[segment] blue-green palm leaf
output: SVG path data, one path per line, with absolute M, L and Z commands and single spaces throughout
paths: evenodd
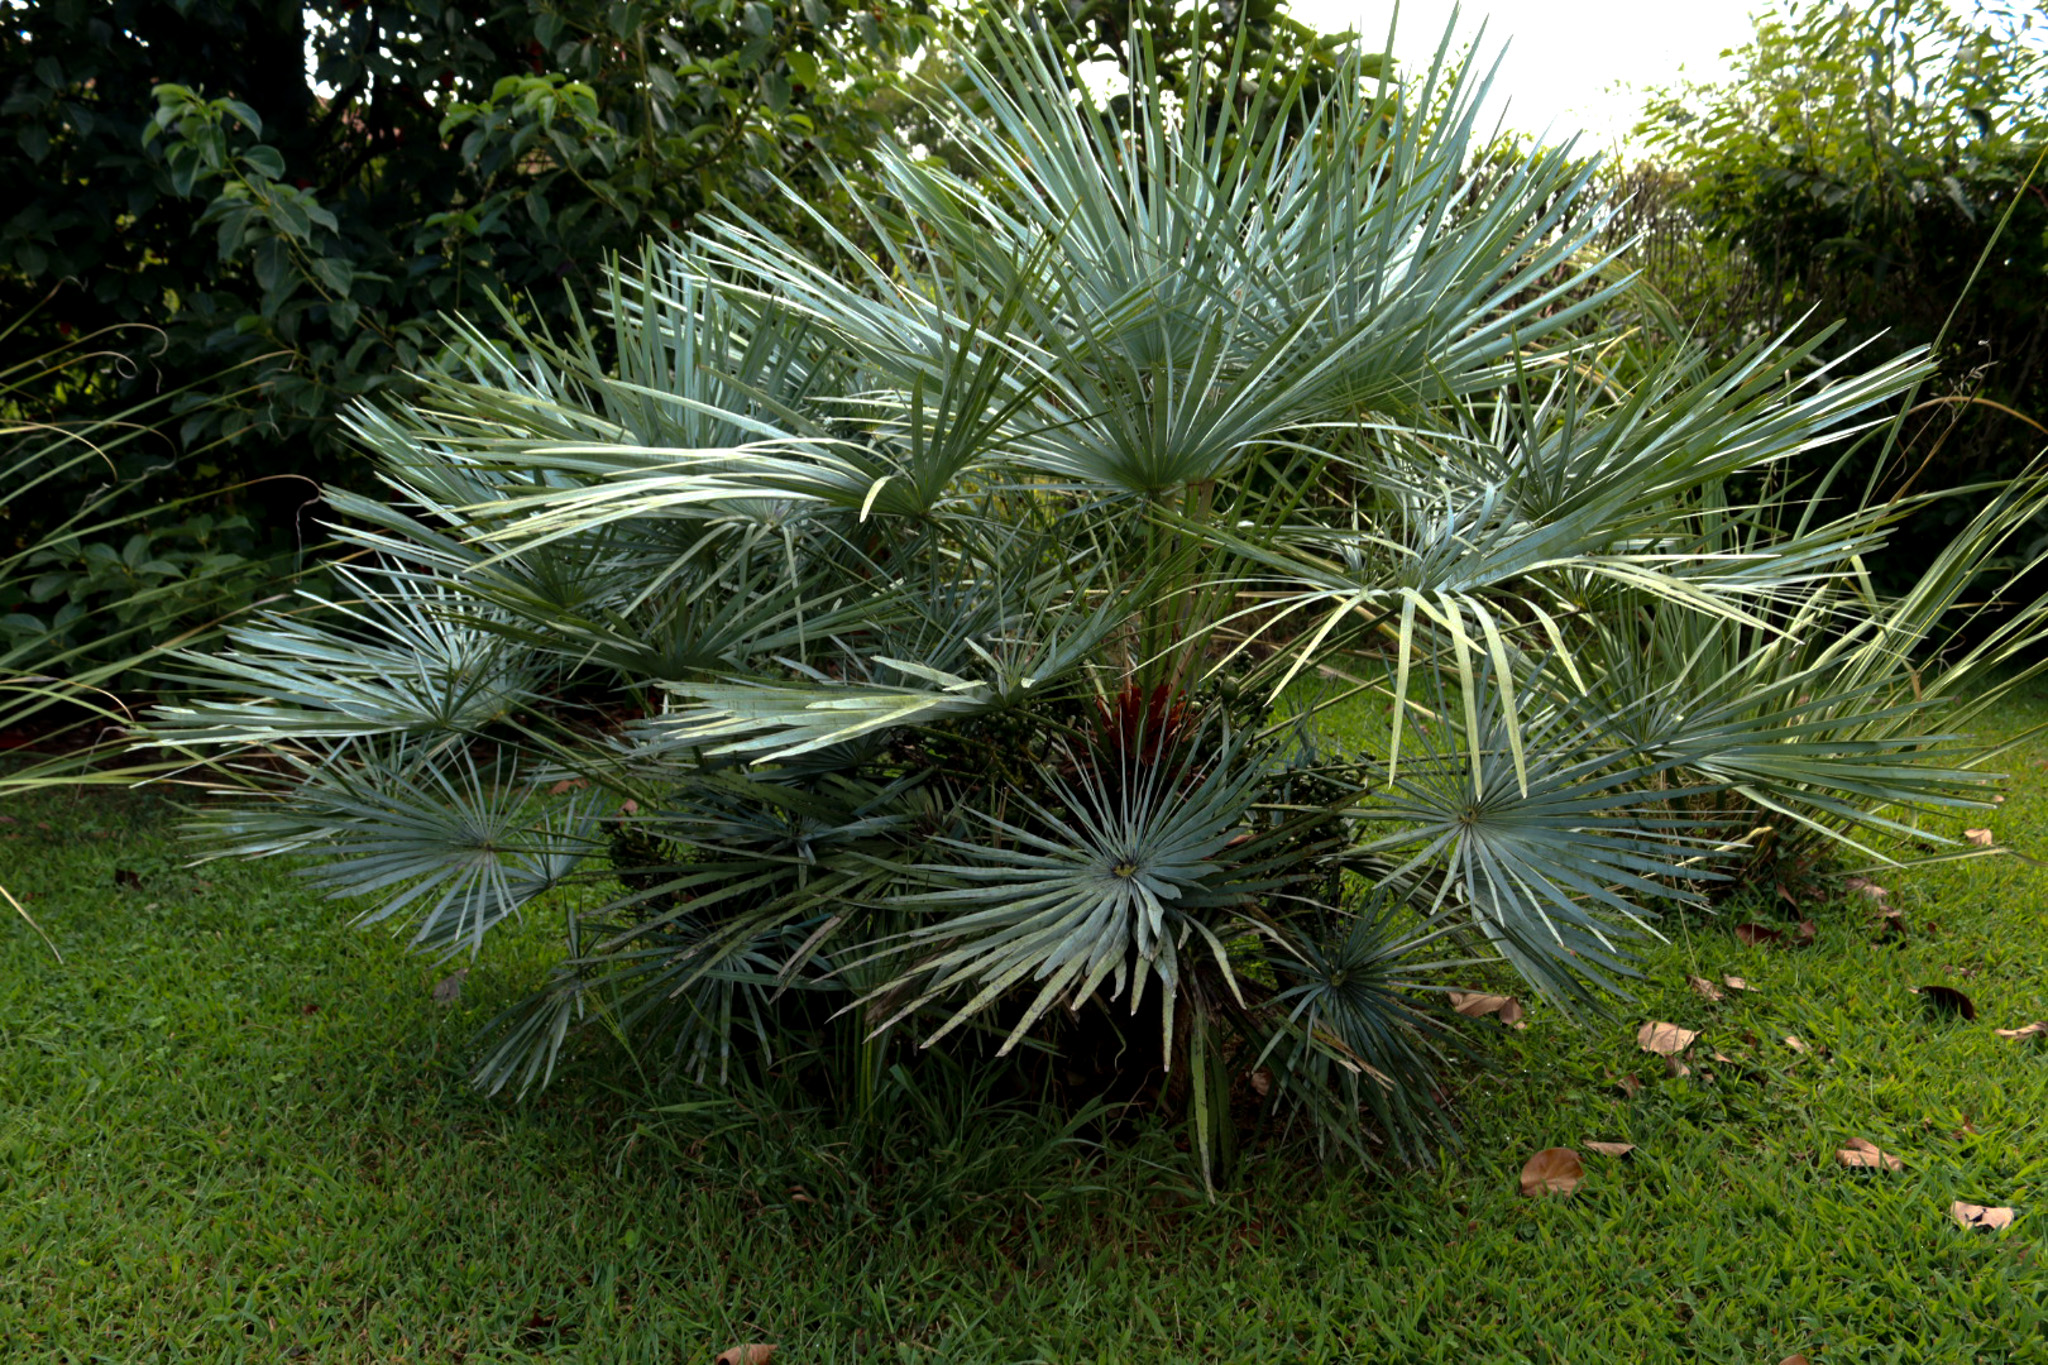
M 1497 692 L 1487 689 L 1477 709 L 1481 729 L 1460 744 L 1442 745 L 1430 729 L 1421 729 L 1421 750 L 1357 816 L 1403 827 L 1360 846 L 1360 853 L 1401 859 L 1384 879 L 1396 884 L 1419 877 L 1433 883 L 1433 904 L 1470 919 L 1527 979 L 1560 999 L 1585 998 L 1589 982 L 1612 988 L 1606 972 L 1630 970 L 1622 943 L 1645 932 L 1660 900 L 1698 901 L 1701 886 L 1725 875 L 1714 868 L 1731 836 L 1697 815 L 1673 813 L 1672 803 L 1708 791 L 1672 782 L 1676 762 L 1618 746 L 1602 717 L 1556 705 L 1525 718 L 1525 781 L 1518 780 Z M 1438 713 L 1446 722 L 1457 713 L 1439 699 Z
M 1106 985 L 1111 999 L 1128 994 L 1130 1010 L 1138 1009 L 1150 980 L 1157 978 L 1166 1051 L 1172 1053 L 1174 1006 L 1184 971 L 1180 950 L 1190 945 L 1211 955 L 1227 981 L 1231 971 L 1211 921 L 1258 888 L 1241 877 L 1231 847 L 1243 834 L 1262 774 L 1258 763 L 1245 761 L 1242 740 L 1233 738 L 1205 756 L 1192 743 L 1171 761 L 1150 762 L 1125 750 L 1105 759 L 1077 758 L 1073 775 L 1054 784 L 1062 810 L 1027 801 L 1017 820 L 976 811 L 979 838 L 937 840 L 952 859 L 920 864 L 918 875 L 944 888 L 901 896 L 893 904 L 935 918 L 906 936 L 912 946 L 930 949 L 898 984 L 920 983 L 899 1017 L 947 993 L 974 992 L 927 1041 L 935 1041 L 1014 990 L 1031 991 L 1031 999 L 1002 1046 L 1006 1052 L 1057 1002 L 1077 1009 Z

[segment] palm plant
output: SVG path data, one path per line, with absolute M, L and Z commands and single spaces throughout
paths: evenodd
M 553 887 L 590 880 L 608 893 L 566 898 L 567 954 L 544 990 L 499 1021 L 477 1075 L 487 1087 L 544 1083 L 566 1041 L 599 1020 L 709 1082 L 826 1048 L 855 1102 L 907 1046 L 1121 1057 L 1192 1119 L 1205 1170 L 1226 1138 L 1237 1078 L 1258 1072 L 1266 1102 L 1374 1163 L 1426 1150 L 1446 1036 L 1431 994 L 1496 960 L 1567 1006 L 1613 992 L 1660 905 L 1702 900 L 1764 811 L 1840 836 L 1977 796 L 1967 752 L 1919 722 L 1940 689 L 1912 687 L 1938 615 L 2044 499 L 2040 483 L 2009 491 L 1921 601 L 1880 602 L 1860 574 L 1898 509 L 1812 525 L 1767 477 L 1789 458 L 1867 426 L 1927 371 L 1918 355 L 1855 374 L 1784 345 L 1757 345 L 1722 367 L 1635 352 L 1600 321 L 1626 287 L 1597 249 L 1586 165 L 1558 151 L 1521 159 L 1470 197 L 1480 79 L 1438 65 L 1402 86 L 1353 60 L 1316 98 L 1272 72 L 1211 74 L 1265 93 L 1237 102 L 1169 90 L 1145 62 L 1107 104 L 1035 40 L 989 32 L 930 110 L 973 175 L 885 148 L 877 188 L 852 187 L 880 247 L 821 263 L 743 212 L 614 270 L 600 318 L 564 337 L 527 330 L 510 346 L 466 329 L 418 402 L 355 412 L 390 495 L 330 494 L 359 550 L 336 595 L 234 630 L 229 650 L 188 660 L 199 699 L 158 713 L 156 742 L 266 761 L 207 822 L 224 853 L 314 853 L 308 876 L 442 952 L 474 952 L 492 928 Z M 1318 715 L 1336 704 L 1386 717 L 1352 746 L 1332 746 Z M 2039 636 L 2033 610 L 2008 621 L 1993 654 Z

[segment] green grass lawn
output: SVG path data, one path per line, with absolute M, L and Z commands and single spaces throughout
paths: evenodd
M 1880 877 L 1911 927 L 1903 942 L 1878 944 L 1866 905 L 1811 907 L 1819 938 L 1808 948 L 1745 946 L 1724 918 L 1671 923 L 1639 1002 L 1579 1027 L 1538 1008 L 1524 1031 L 1469 1021 L 1491 1065 L 1458 1081 L 1462 1141 L 1437 1168 L 1391 1184 L 1256 1160 L 1216 1205 L 1202 1203 L 1160 1132 L 1103 1156 L 1015 1114 L 905 1141 L 892 1171 L 852 1160 L 829 1129 L 717 1103 L 666 1119 L 630 1078 L 586 1064 L 529 1105 L 478 1096 L 462 1080 L 466 1040 L 544 967 L 545 925 L 492 946 L 452 1006 L 431 996 L 445 969 L 357 929 L 274 865 L 186 866 L 161 804 L 103 793 L 12 807 L 0 829 L 0 881 L 20 894 L 65 956 L 61 965 L 23 924 L 0 931 L 0 1360 L 13 1361 L 705 1361 L 738 1341 L 780 1342 L 778 1365 L 831 1361 L 1779 1362 L 2048 1361 L 2048 1042 L 1999 1040 L 1992 1030 L 2048 1017 L 2048 873 L 2008 858 Z M 2048 851 L 2048 743 L 2012 755 L 2010 800 L 1980 822 L 2024 850 Z M 1586 1157 L 1586 1180 L 1572 1198 L 1522 1198 L 1516 1176 L 1539 1147 L 1633 1142 L 1628 1158 Z M 1686 1078 L 1635 1047 L 1637 1026 L 1654 1018 L 1705 1031 Z M 1935 982 L 1968 992 L 1977 1022 L 1933 1014 L 1909 988 Z M 1857 1137 L 1903 1158 L 1896 1173 L 1845 1170 L 1833 1154 Z M 2004 1232 L 1965 1231 L 1948 1214 L 1953 1199 L 2017 1210 Z M 1712 1004 L 1686 987 L 1687 975 L 1744 977 L 1758 989 Z M 1998 717 L 2015 729 L 2048 716 L 2047 695 Z

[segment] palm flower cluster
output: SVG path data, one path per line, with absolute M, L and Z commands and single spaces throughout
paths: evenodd
M 1789 462 L 1881 425 L 1927 368 L 1919 355 L 1855 373 L 1765 340 L 1723 365 L 1638 344 L 1628 279 L 1603 249 L 1591 167 L 1558 150 L 1473 166 L 1480 81 L 1438 66 L 1402 85 L 1360 57 L 1315 91 L 1266 72 L 1244 99 L 1175 94 L 1141 60 L 1128 88 L 1101 100 L 1042 43 L 990 31 L 929 103 L 949 160 L 885 148 L 877 185 L 852 187 L 868 231 L 821 262 L 742 212 L 613 270 L 608 295 L 572 335 L 461 333 L 414 403 L 359 409 L 353 427 L 384 469 L 385 497 L 329 494 L 356 557 L 334 571 L 342 591 L 251 624 L 188 670 L 197 698 L 158 715 L 148 738 L 248 775 L 242 797 L 208 814 L 225 852 L 310 854 L 313 880 L 445 953 L 468 951 L 537 896 L 566 916 L 566 954 L 543 990 L 497 1023 L 478 1070 L 487 1087 L 543 1083 L 566 1042 L 599 1024 L 707 1082 L 829 1051 L 854 1097 L 911 1048 L 961 1049 L 1100 1077 L 1105 1055 L 1187 1116 L 1207 1158 L 1254 1071 L 1265 1103 L 1373 1162 L 1427 1147 L 1445 1038 L 1434 991 L 1501 969 L 1567 1006 L 1611 993 L 1660 905 L 1701 900 L 1771 826 L 1843 840 L 1976 795 L 1967 757 L 1923 712 L 2039 634 L 2032 609 L 1978 623 L 1956 670 L 1921 667 L 2042 502 L 2037 486 L 1980 490 L 1978 518 L 1914 595 L 1880 599 L 1860 570 L 1904 508 L 1807 501 Z

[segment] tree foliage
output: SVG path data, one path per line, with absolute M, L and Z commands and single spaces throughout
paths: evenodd
M 12 339 L 22 356 L 118 325 L 154 326 L 162 341 L 137 375 L 105 375 L 94 401 L 136 401 L 153 388 L 180 391 L 183 423 L 172 435 L 188 450 L 230 436 L 184 471 L 193 481 L 291 471 L 329 479 L 350 469 L 349 445 L 332 418 L 349 402 L 403 380 L 438 351 L 437 319 L 446 311 L 489 316 L 493 298 L 548 326 L 571 319 L 570 294 L 594 290 L 610 256 L 661 232 L 685 228 L 709 205 L 731 196 L 798 226 L 770 186 L 789 183 L 814 205 L 845 203 L 834 167 L 857 164 L 881 122 L 874 101 L 928 27 L 914 8 L 849 6 L 824 0 L 320 0 L 52 0 L 8 13 L 0 53 L 10 177 L 18 200 L 0 237 L 0 307 L 19 318 L 56 286 L 56 297 Z M 194 382 L 247 365 L 231 394 Z
M 1842 324 L 1826 355 L 1867 344 L 1878 355 L 1938 344 L 1940 405 L 1923 411 L 1892 469 L 1872 472 L 1888 491 L 1960 480 L 2011 475 L 2026 465 L 2048 415 L 2048 198 L 2042 194 L 2040 157 L 2048 147 L 2048 38 L 2036 7 L 1985 4 L 1968 13 L 1938 0 L 1865 0 L 1860 4 L 1806 3 L 1759 17 L 1753 38 L 1734 53 L 1734 73 L 1725 84 L 1663 92 L 1639 126 L 1659 165 L 1638 171 L 1633 187 L 1646 202 L 1652 275 L 1709 336 L 1731 346 L 1793 326 L 1803 316 Z M 1929 545 L 1954 532 L 1959 507 L 1919 523 Z

